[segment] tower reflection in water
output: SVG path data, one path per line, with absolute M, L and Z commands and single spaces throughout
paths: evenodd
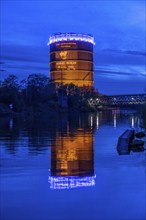
M 93 139 L 94 133 L 93 135 L 94 130 L 89 123 L 85 123 L 85 118 L 83 119 L 85 124 L 82 124 L 82 119 L 79 117 L 78 119 L 79 123 L 74 122 L 69 124 L 68 122 L 66 125 L 66 132 L 65 130 L 61 132 L 57 132 L 56 136 L 54 140 L 51 144 L 51 167 L 49 179 L 50 187 L 52 189 L 67 189 L 80 187 L 95 186 L 95 180 L 96 176 L 94 174 L 94 158 Z
M 53 140 L 51 142 L 51 166 L 49 180 L 51 190 L 52 189 L 67 189 L 86 186 L 94 186 L 96 177 L 94 173 L 94 131 L 99 132 L 100 126 L 109 125 L 114 127 L 113 133 L 115 129 L 116 129 L 120 122 L 121 119 L 125 123 L 129 123 L 130 127 L 132 119 L 132 127 L 139 126 L 139 120 L 138 116 L 134 115 L 128 115 L 122 112 L 118 109 L 110 111 L 105 111 L 94 113 L 90 113 L 78 116 L 71 116 L 61 117 L 57 123 L 54 130 L 52 125 Z M 128 120 L 130 116 L 130 121 Z

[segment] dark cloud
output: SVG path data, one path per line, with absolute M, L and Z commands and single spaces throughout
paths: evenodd
M 2 45 L 1 50 L 1 60 L 20 61 L 25 62 L 23 61 L 30 62 L 34 62 L 44 63 L 49 61 L 49 47 L 47 47 L 47 45 L 41 47 L 26 45 L 27 46 L 21 45 L 15 45 L 11 44 L 9 45 Z
M 125 51 L 127 50 L 123 51 L 125 50 L 121 50 L 107 49 L 102 50 L 106 52 L 117 53 L 129 55 L 142 56 L 146 56 L 146 52 L 136 51 L 129 51 L 131 50 L 127 51 L 129 50 Z
M 123 66 L 127 65 L 131 65 L 135 66 L 139 65 L 143 66 L 144 69 L 145 67 L 145 60 L 146 62 L 145 56 L 135 56 L 132 54 L 128 53 L 114 52 L 108 50 L 102 51 L 104 50 L 100 50 L 96 52 L 95 51 L 94 58 L 95 65 L 123 65 Z
M 34 65 L 26 65 L 24 64 L 18 65 L 15 63 L 12 65 L 10 65 L 10 64 L 5 67 L 9 69 L 13 69 L 17 70 L 15 69 L 22 70 L 20 69 L 27 71 L 28 71 L 28 68 L 31 72 L 31 70 L 44 71 L 48 71 L 49 73 L 49 68 L 46 66 L 36 66 L 38 65 L 34 63 Z
M 100 73 L 103 77 L 103 75 L 106 76 L 114 76 L 112 77 L 117 76 L 119 76 L 122 80 L 122 76 L 129 76 L 127 77 L 131 76 L 135 75 L 134 74 L 130 72 L 124 72 L 114 71 L 113 69 L 113 71 L 101 69 L 95 69 L 95 72 L 99 75 Z

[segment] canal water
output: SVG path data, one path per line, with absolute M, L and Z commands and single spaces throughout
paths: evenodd
M 140 117 L 139 113 L 135 112 L 115 110 L 105 112 L 77 114 L 52 114 L 45 116 L 30 118 L 8 118 L 4 117 L 0 119 L 0 146 L 1 154 L 0 167 L 1 171 L 0 176 L 1 220 L 93 220 L 142 220 L 146 219 L 146 175 L 145 171 L 146 161 L 145 152 L 132 152 L 128 155 L 118 155 L 116 147 L 118 138 L 126 129 L 133 128 L 137 131 L 141 131 L 140 124 Z

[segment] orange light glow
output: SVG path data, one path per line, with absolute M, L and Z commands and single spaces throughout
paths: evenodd
M 82 175 L 92 173 L 94 173 L 94 166 L 93 159 L 94 161 L 93 152 L 93 133 L 90 131 L 86 131 L 86 132 L 82 129 L 81 129 L 76 132 L 76 134 L 72 137 L 69 132 L 65 137 L 61 136 L 57 136 L 56 140 L 51 145 L 51 173 L 52 175 L 63 176 Z
M 71 83 L 79 87 L 83 87 L 85 86 L 89 87 L 93 87 L 93 44 L 92 44 L 88 42 L 83 42 L 79 41 L 73 42 L 65 41 L 67 42 L 56 43 L 56 42 L 51 44 L 50 47 L 50 70 L 51 82 L 53 82 L 57 84 L 71 84 Z M 62 48 L 65 47 L 65 49 Z

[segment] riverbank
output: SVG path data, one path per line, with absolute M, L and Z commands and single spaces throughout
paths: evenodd
M 56 103 L 44 104 L 40 104 L 33 106 L 29 106 L 25 107 L 23 111 L 19 112 L 17 112 L 12 109 L 6 105 L 5 105 L 2 103 L 0 103 L 0 117 L 3 116 L 15 116 L 38 115 L 46 114 L 51 113 L 59 113 L 76 112 L 96 112 L 97 110 L 97 109 L 86 105 L 75 107 L 70 107 L 66 108 L 61 107 Z
M 143 124 L 145 128 L 146 126 L 146 120 L 145 107 L 142 109 L 137 108 L 139 109 L 128 108 L 128 109 L 117 107 L 108 107 L 98 108 L 83 104 L 82 106 L 66 107 L 67 108 L 59 106 L 58 104 L 53 102 L 54 103 L 48 104 L 49 103 L 34 105 L 36 106 L 29 106 L 25 107 L 23 111 L 19 112 L 13 111 L 13 109 L 2 103 L 0 103 L 0 117 L 7 116 L 13 117 L 26 116 L 37 116 L 46 115 L 54 113 L 54 114 L 63 113 L 92 113 L 102 111 L 120 111 L 125 113 L 126 115 L 127 113 L 128 112 L 135 112 L 140 111 L 141 115 L 141 119 L 143 120 Z

